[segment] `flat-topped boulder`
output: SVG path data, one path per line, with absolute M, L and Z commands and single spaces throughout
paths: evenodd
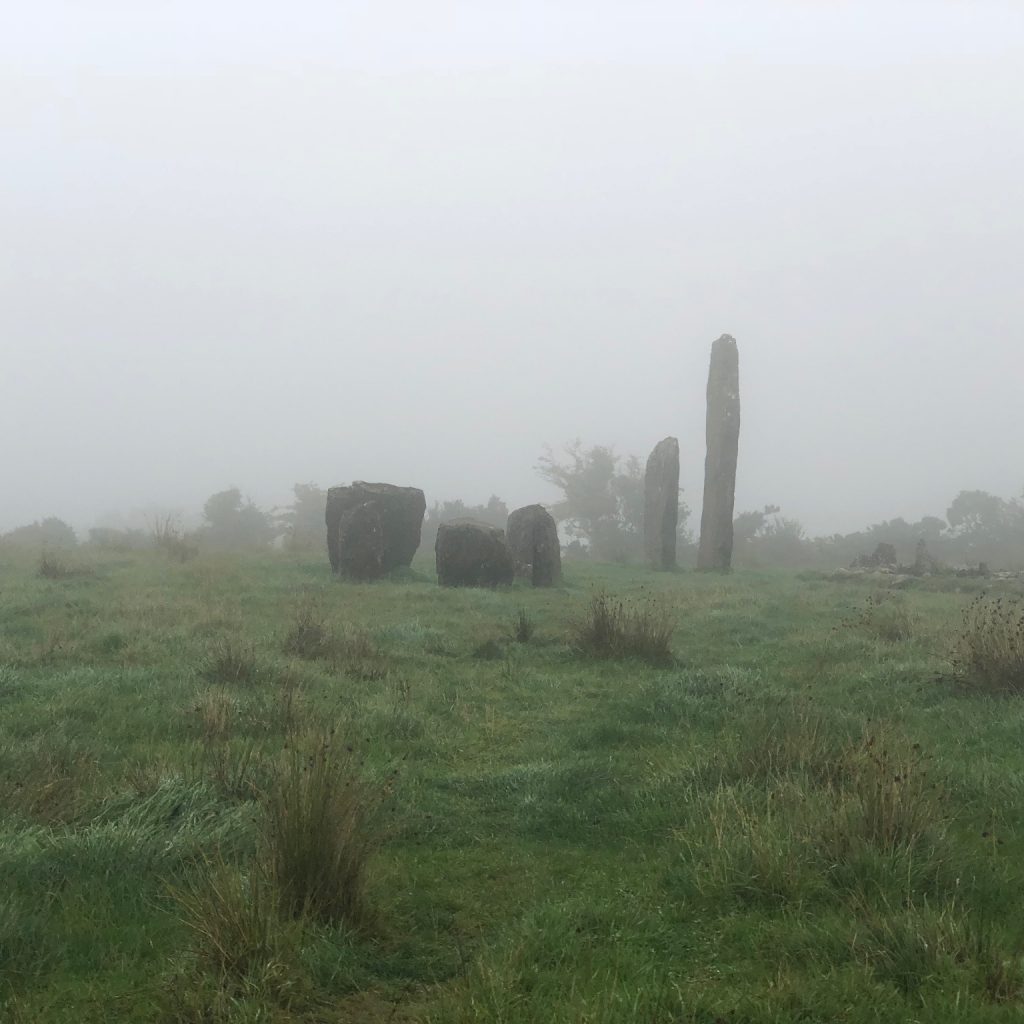
M 328 550 L 332 568 L 335 572 L 361 579 L 379 578 L 400 567 L 408 567 L 419 545 L 426 504 L 423 491 L 417 488 L 356 481 L 349 485 L 333 487 L 328 490 L 325 516 Z
M 503 529 L 471 519 L 459 519 L 440 524 L 435 545 L 436 566 L 439 583 L 444 586 L 466 586 L 489 587 L 513 583 L 514 575 L 513 559 Z
M 555 520 L 541 504 L 534 504 L 517 509 L 509 515 L 507 526 L 507 544 L 512 556 L 516 576 L 530 579 L 534 587 L 556 586 L 561 580 L 561 551 Z

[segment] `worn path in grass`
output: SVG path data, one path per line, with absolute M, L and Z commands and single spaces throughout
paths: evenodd
M 703 575 L 569 564 L 560 590 L 440 591 L 422 564 L 412 579 L 360 586 L 336 582 L 319 560 L 199 558 L 181 565 L 155 555 L 70 555 L 82 572 L 57 581 L 38 578 L 35 561 L 0 551 L 0 999 L 7 1019 L 26 1021 L 676 1021 L 1012 1021 L 1024 1011 L 1021 894 L 1024 889 L 1024 716 L 1019 699 L 978 697 L 950 678 L 949 644 L 970 594 L 927 582 L 899 595 L 785 573 Z M 280 929 L 268 961 L 235 978 L 212 971 L 174 896 L 216 857 L 243 880 L 251 871 L 261 829 L 257 796 L 271 781 L 282 748 L 316 726 L 336 727 L 371 782 L 397 778 L 386 806 L 385 842 L 370 867 L 369 892 L 378 921 L 367 933 L 320 924 Z M 673 617 L 673 665 L 590 659 L 572 650 L 571 629 L 597 586 L 628 601 L 653 599 Z M 520 608 L 535 628 L 527 643 L 511 639 Z

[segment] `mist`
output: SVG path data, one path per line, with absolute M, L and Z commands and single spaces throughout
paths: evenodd
M 852 530 L 886 518 L 941 513 L 961 488 L 1021 494 L 1024 219 L 1019 170 L 1024 164 L 1024 9 L 1013 3 L 575 3 L 198 4 L 41 2 L 9 11 L 0 45 L 0 116 L 4 137 L 0 222 L 0 436 L 3 447 L 0 531 L 49 515 L 86 527 L 109 514 L 153 506 L 198 509 L 210 493 L 235 485 L 263 505 L 285 503 L 296 481 L 386 480 L 477 504 L 497 493 L 512 507 L 554 497 L 534 468 L 545 447 L 580 439 L 644 457 L 662 436 L 679 436 L 684 498 L 698 508 L 704 455 L 704 398 L 710 342 L 726 331 L 739 341 L 743 413 L 736 509 L 776 504 L 814 533 Z

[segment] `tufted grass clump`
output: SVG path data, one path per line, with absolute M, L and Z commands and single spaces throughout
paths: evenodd
M 836 814 L 829 844 L 836 855 L 842 855 L 854 844 L 867 844 L 885 853 L 916 849 L 930 836 L 942 830 L 948 822 L 945 806 L 945 790 L 941 781 L 933 777 L 931 763 L 918 743 L 912 743 L 886 728 L 866 734 L 859 743 L 851 745 L 844 753 L 845 777 L 836 789 L 834 806 Z
M 99 761 L 93 752 L 72 740 L 47 738 L 27 746 L 16 752 L 4 749 L 0 768 L 0 813 L 11 812 L 27 819 L 47 825 L 66 824 L 75 821 L 89 802 L 91 790 L 100 776 Z
M 229 693 L 218 689 L 209 688 L 197 694 L 195 701 L 189 709 L 189 714 L 194 720 L 204 743 L 228 740 L 232 733 L 237 710 L 237 702 Z
M 685 825 L 673 831 L 682 852 L 680 882 L 689 893 L 710 901 L 727 900 L 750 904 L 826 901 L 887 887 L 900 889 L 939 873 L 951 852 L 947 837 L 950 820 L 944 783 L 933 776 L 931 760 L 919 746 L 887 727 L 872 729 L 856 740 L 843 741 L 813 721 L 795 721 L 793 731 L 769 730 L 750 758 L 739 756 L 734 771 L 711 772 L 696 790 Z M 809 741 L 808 757 L 800 755 L 796 741 L 801 735 Z
M 1016 694 L 1024 691 L 1024 606 L 1021 602 L 982 594 L 975 598 L 964 611 L 962 625 L 954 643 L 953 664 L 957 675 L 967 687 L 983 692 Z
M 536 624 L 525 608 L 519 607 L 512 620 L 510 630 L 510 636 L 516 643 L 528 643 L 534 635 L 536 630 Z
M 302 601 L 296 608 L 291 625 L 282 643 L 282 651 L 287 655 L 305 660 L 327 662 L 334 670 L 365 681 L 385 679 L 389 674 L 390 666 L 367 629 L 351 625 L 339 631 L 332 628 L 316 599 L 309 598 Z
M 691 896 L 713 904 L 727 903 L 782 905 L 807 902 L 828 895 L 826 877 L 817 847 L 812 812 L 820 812 L 820 803 L 800 780 L 776 780 L 768 787 L 748 784 L 720 785 L 700 793 L 694 801 L 687 826 L 673 830 L 673 836 L 679 846 L 680 860 L 673 879 Z
M 851 953 L 867 966 L 878 980 L 893 985 L 904 993 L 915 994 L 928 982 L 943 976 L 954 977 L 959 973 L 966 973 L 972 986 L 993 1003 L 1017 1002 L 1024 993 L 1024 975 L 1019 948 L 1009 944 L 986 917 L 963 906 L 954 898 L 943 906 L 934 906 L 925 901 L 906 898 L 896 905 L 882 899 L 879 907 L 863 900 L 856 901 L 854 906 L 860 925 L 851 941 Z
M 908 604 L 904 595 L 895 593 L 881 593 L 869 596 L 852 623 L 856 628 L 878 640 L 888 643 L 903 643 L 911 641 L 921 633 L 922 619 Z
M 36 574 L 41 578 L 53 581 L 60 581 L 92 575 L 92 570 L 84 566 L 70 563 L 59 554 L 53 551 L 43 551 L 40 557 Z
M 246 802 L 254 799 L 261 793 L 268 770 L 264 753 L 253 740 L 224 741 L 202 743 L 194 754 L 190 768 L 195 778 L 205 780 L 226 800 Z
M 275 778 L 264 797 L 265 827 L 265 854 L 267 871 L 284 916 L 294 918 L 306 916 L 323 921 L 346 923 L 357 928 L 366 926 L 374 919 L 366 894 L 367 869 L 382 839 L 378 824 L 378 812 L 388 790 L 370 786 L 363 777 L 360 757 L 330 734 L 318 734 L 301 739 L 283 752 Z
M 667 608 L 651 597 L 631 598 L 616 597 L 603 590 L 598 590 L 592 596 L 584 615 L 571 625 L 574 650 L 585 656 L 606 659 L 634 658 L 655 665 L 666 665 L 672 662 L 671 642 L 674 627 L 671 615 Z
M 258 863 L 247 874 L 217 856 L 203 859 L 183 883 L 170 887 L 170 894 L 177 904 L 179 916 L 191 934 L 191 952 L 206 971 L 219 978 L 243 978 L 265 968 L 280 956 L 284 935 L 271 888 Z
M 255 854 L 243 863 L 228 862 L 220 852 L 202 856 L 180 882 L 169 884 L 169 893 L 191 937 L 190 952 L 200 977 L 213 980 L 219 992 L 255 992 L 279 1001 L 300 971 L 299 956 L 305 940 L 320 924 L 366 930 L 375 919 L 366 887 L 369 864 L 383 837 L 378 814 L 391 785 L 373 786 L 365 780 L 361 756 L 328 733 L 307 734 L 285 749 L 276 763 L 267 763 L 264 779 L 248 793 L 260 807 Z
M 304 599 L 296 608 L 291 625 L 283 641 L 282 649 L 285 654 L 309 660 L 330 657 L 336 648 L 336 640 L 327 624 L 326 619 L 319 604 L 314 599 Z
M 209 682 L 240 686 L 253 686 L 262 681 L 266 673 L 265 668 L 258 656 L 254 646 L 232 637 L 223 637 L 211 644 L 201 673 Z

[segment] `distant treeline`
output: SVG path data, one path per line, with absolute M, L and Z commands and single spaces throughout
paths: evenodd
M 913 523 L 898 517 L 849 534 L 809 538 L 798 520 L 784 516 L 776 505 L 741 513 L 735 517 L 734 564 L 738 567 L 834 567 L 847 565 L 884 543 L 893 545 L 901 561 L 912 564 L 918 544 L 923 538 L 933 559 L 948 565 L 975 566 L 984 561 L 993 569 L 1024 569 L 1024 501 L 1018 498 L 1005 499 L 982 491 L 960 491 L 943 515 L 927 516 Z M 627 564 L 643 561 L 643 471 L 636 456 L 620 457 L 608 446 L 585 447 L 578 442 L 567 447 L 559 460 L 548 450 L 538 462 L 537 473 L 562 494 L 550 508 L 559 524 L 566 556 Z M 201 525 L 187 532 L 175 516 L 155 516 L 145 529 L 98 526 L 89 530 L 85 542 L 98 548 L 123 551 L 160 547 L 183 559 L 204 550 L 239 551 L 274 546 L 295 552 L 318 550 L 324 546 L 326 491 L 312 483 L 294 485 L 292 504 L 270 510 L 261 509 L 234 487 L 215 493 L 204 503 Z M 493 495 L 485 505 L 473 505 L 457 499 L 432 504 L 423 523 L 421 550 L 432 550 L 439 524 L 467 516 L 504 528 L 510 510 L 502 499 Z M 57 549 L 74 547 L 81 542 L 67 522 L 52 517 L 14 529 L 0 537 L 4 545 Z M 696 552 L 688 505 L 680 499 L 678 558 L 680 566 L 694 565 Z
M 975 566 L 983 562 L 995 569 L 1024 570 L 1024 502 L 1019 498 L 1005 499 L 983 491 L 973 490 L 958 493 L 943 515 L 926 516 L 913 523 L 901 518 L 884 521 L 854 533 L 808 538 L 798 521 L 778 515 L 779 509 L 770 506 L 758 512 L 742 513 L 736 520 L 735 564 L 746 567 L 771 566 L 815 567 L 832 568 L 852 563 L 858 556 L 871 554 L 879 544 L 892 544 L 902 564 L 913 565 L 917 544 L 924 539 L 932 559 L 950 566 Z

